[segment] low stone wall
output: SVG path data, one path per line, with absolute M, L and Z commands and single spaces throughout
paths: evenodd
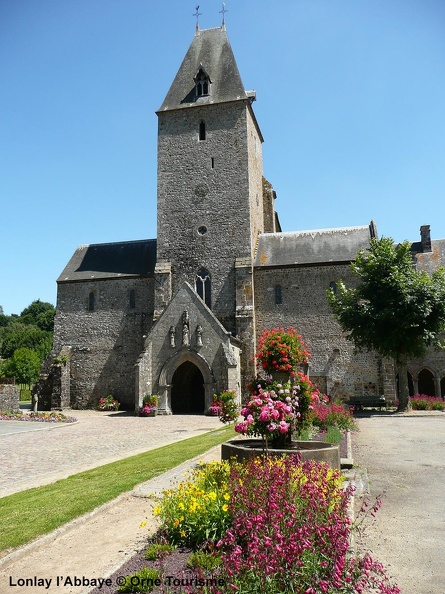
M 341 471 L 339 446 L 327 443 L 314 441 L 294 441 L 291 448 L 283 449 L 279 449 L 269 448 L 267 456 L 272 457 L 279 457 L 297 454 L 301 456 L 301 461 L 312 460 L 319 462 L 326 462 L 330 467 Z M 221 445 L 221 456 L 222 460 L 229 460 L 234 457 L 238 462 L 264 455 L 261 440 L 253 439 L 236 439 L 231 441 L 226 442 Z
M 19 411 L 20 392 L 18 387 L 14 385 L 4 384 L 0 384 L 0 412 L 12 412 Z

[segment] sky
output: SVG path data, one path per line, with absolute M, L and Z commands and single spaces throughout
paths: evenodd
M 199 1 L 199 25 L 202 30 L 222 26 L 222 3 L 218 0 L 169 0 L 0 0 L 0 304 L 7 315 L 18 314 L 36 299 L 56 304 L 56 280 L 78 245 L 156 238 L 156 181 L 157 111 L 193 38 L 196 24 L 195 7 Z M 365 225 L 374 219 L 380 236 L 419 241 L 419 226 L 430 223 L 432 239 L 445 238 L 445 1 L 436 0 L 226 0 L 226 28 L 246 91 L 256 90 L 255 113 L 263 135 L 264 174 L 277 192 L 276 207 L 284 231 Z

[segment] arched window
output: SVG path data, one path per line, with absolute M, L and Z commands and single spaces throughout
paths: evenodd
M 132 310 L 133 309 L 136 307 L 136 299 L 135 290 L 130 290 L 129 295 L 129 306 Z
M 336 294 L 337 292 L 337 282 L 333 281 L 331 281 L 329 286 L 333 293 Z
M 282 304 L 282 290 L 281 285 L 275 285 L 275 304 Z
M 195 280 L 195 284 L 196 292 L 208 307 L 211 308 L 211 279 L 208 271 L 202 268 L 196 276 Z
M 88 298 L 88 311 L 94 311 L 95 309 L 95 296 L 94 292 L 90 292 Z
M 196 97 L 198 98 L 204 96 L 208 96 L 210 93 L 210 88 L 211 82 L 210 78 L 206 72 L 201 64 L 197 73 L 194 79 L 195 85 Z
M 201 120 L 200 124 L 199 125 L 199 140 L 201 141 L 206 140 L 206 127 L 205 122 Z

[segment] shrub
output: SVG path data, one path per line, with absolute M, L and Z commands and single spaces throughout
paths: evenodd
M 173 545 L 166 543 L 151 543 L 145 551 L 145 558 L 153 561 L 159 559 L 172 553 L 175 548 Z
M 143 406 L 147 405 L 150 407 L 155 407 L 155 409 L 158 405 L 158 395 L 148 394 L 144 396 L 143 401 Z
M 208 552 L 199 550 L 192 553 L 191 554 L 187 562 L 187 566 L 193 569 L 201 568 L 206 571 L 213 571 L 222 564 L 222 560 L 220 554 L 214 551 Z
M 109 396 L 102 398 L 99 399 L 99 404 L 98 402 L 97 410 L 104 411 L 116 411 L 119 409 L 120 405 L 119 401 L 115 399 L 114 399 L 112 395 L 109 395 Z
M 422 394 L 416 394 L 410 398 L 411 406 L 413 410 L 437 410 L 441 411 L 445 410 L 445 404 L 444 400 L 440 397 L 435 397 Z
M 329 427 L 336 426 L 342 431 L 351 430 L 356 430 L 357 426 L 350 410 L 345 408 L 343 405 L 332 403 L 321 403 L 314 403 L 310 414 L 310 418 L 312 425 L 316 426 L 321 430 L 327 431 Z
M 208 541 L 214 541 L 220 539 L 230 523 L 230 517 L 228 504 L 230 500 L 227 484 L 230 466 L 228 462 L 215 462 L 201 466 L 191 472 L 188 479 L 180 483 L 176 489 L 165 491 L 159 505 L 155 508 L 154 513 L 159 516 L 162 522 L 161 532 L 171 544 L 196 547 Z
M 219 394 L 214 394 L 213 397 L 212 404 L 209 409 L 209 415 L 214 416 L 219 416 L 222 423 L 229 423 L 235 421 L 239 415 L 239 409 L 236 400 L 236 396 L 234 391 L 227 390 Z
M 439 401 L 439 400 L 431 403 L 431 410 L 445 411 L 445 404 L 443 401 Z
M 118 592 L 127 593 L 143 593 L 152 591 L 156 586 L 161 584 L 160 574 L 158 570 L 149 568 L 143 568 L 143 569 L 125 577 L 125 582 L 118 587 Z

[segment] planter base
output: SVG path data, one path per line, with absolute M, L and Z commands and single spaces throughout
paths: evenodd
M 268 457 L 280 457 L 284 455 L 292 455 L 299 454 L 301 457 L 301 461 L 312 460 L 319 462 L 325 462 L 331 467 L 340 471 L 340 457 L 339 446 L 327 443 L 308 441 L 293 441 L 290 447 L 280 449 L 268 448 Z M 262 445 L 262 441 L 258 439 L 238 439 L 221 444 L 221 459 L 226 460 L 234 458 L 239 462 L 249 459 L 258 457 L 263 455 L 264 451 Z

